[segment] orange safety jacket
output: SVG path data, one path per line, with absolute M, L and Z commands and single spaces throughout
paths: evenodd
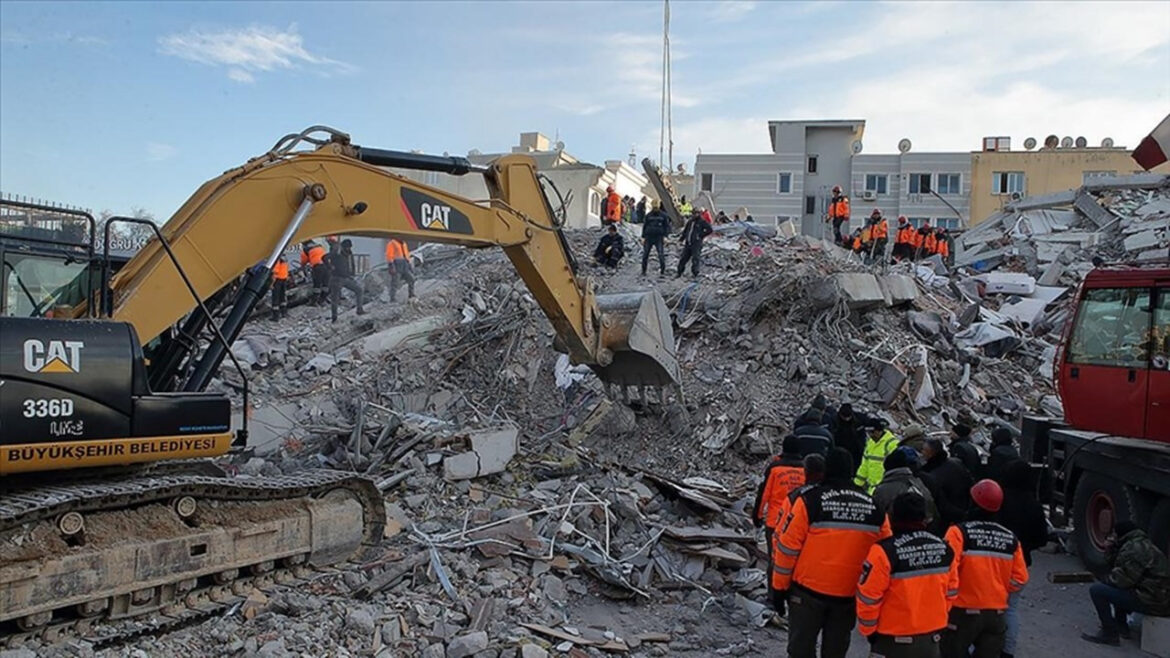
M 774 529 L 781 523 L 784 506 L 784 502 L 792 491 L 802 486 L 805 482 L 805 474 L 802 462 L 799 458 L 787 459 L 781 456 L 774 459 L 767 468 L 757 496 L 753 518 L 762 521 L 769 528 Z
M 896 243 L 913 245 L 915 230 L 912 225 L 908 224 L 899 228 L 896 234 Z
M 287 280 L 289 277 L 289 264 L 281 260 L 274 264 L 272 271 L 274 281 L 275 280 Z
M 955 553 L 945 541 L 924 530 L 899 533 L 872 546 L 863 567 L 856 595 L 859 627 L 862 634 L 868 636 L 876 632 L 888 636 L 907 636 L 931 633 L 943 630 L 947 625 L 951 602 L 958 593 L 959 579 Z
M 930 233 L 925 236 L 923 247 L 924 252 L 928 254 L 934 254 L 937 250 L 937 239 L 933 233 Z
M 410 252 L 408 246 L 403 242 L 396 239 L 392 239 L 387 244 L 385 254 L 386 262 L 393 262 L 400 259 L 410 259 Z
M 882 219 L 872 227 L 872 236 L 875 240 L 880 239 L 888 239 L 888 223 L 886 219 Z
M 607 198 L 607 205 L 606 209 L 607 219 L 614 222 L 620 222 L 623 214 L 623 207 L 621 198 L 616 192 L 610 194 Z
M 775 591 L 787 591 L 793 582 L 818 594 L 839 597 L 852 597 L 855 593 L 863 563 L 870 549 L 877 541 L 891 535 L 889 523 L 868 495 L 849 487 L 822 484 L 808 489 L 795 499 L 774 548 L 772 581 Z
M 1028 582 L 1028 572 L 1019 541 L 1012 532 L 1000 524 L 990 521 L 969 521 L 949 527 L 944 538 L 955 554 L 959 581 L 959 591 L 953 602 L 954 607 L 977 610 L 1005 610 L 1008 606 L 1008 595 L 1019 590 Z
M 937 241 L 937 253 L 945 259 L 949 256 L 949 243 L 946 239 L 939 238 Z
M 850 206 L 848 197 L 843 196 L 830 203 L 828 215 L 830 220 L 835 219 L 841 219 L 848 220 L 850 216 Z
M 853 238 L 852 248 L 856 251 L 860 251 L 862 244 L 862 240 L 860 236 Z
M 870 242 L 872 238 L 872 228 L 867 226 L 863 228 L 861 232 L 860 237 L 862 244 L 865 244 Z
M 303 265 L 309 265 L 315 267 L 323 264 L 326 251 L 323 247 L 318 245 L 312 247 L 306 252 L 302 250 L 299 262 Z

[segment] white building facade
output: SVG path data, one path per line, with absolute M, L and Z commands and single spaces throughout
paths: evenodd
M 876 207 L 890 220 L 904 214 L 918 226 L 925 222 L 950 228 L 965 227 L 969 219 L 971 174 L 970 153 L 916 153 L 904 139 L 905 151 L 894 154 L 862 154 L 865 120 L 830 120 L 826 121 L 771 121 L 768 126 L 773 154 L 700 154 L 696 159 L 694 195 L 701 200 L 708 193 L 718 208 L 729 214 L 745 209 L 757 222 L 770 223 L 792 220 L 803 234 L 821 236 L 832 188 L 839 184 L 850 198 L 852 227 L 860 226 Z

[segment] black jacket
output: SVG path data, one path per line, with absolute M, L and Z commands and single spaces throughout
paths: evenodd
M 811 423 L 806 423 L 795 427 L 794 434 L 801 442 L 801 457 L 814 453 L 826 455 L 833 446 L 833 435 L 827 428 L 822 425 Z
M 1002 485 L 1001 477 L 1005 466 L 1014 461 L 1021 458 L 1016 448 L 1010 443 L 993 446 L 988 456 L 987 466 L 985 470 L 984 477 L 995 480 Z
M 704 220 L 701 217 L 693 216 L 686 224 L 683 230 L 683 242 L 684 246 L 693 248 L 701 245 L 705 237 L 713 232 L 712 227 Z
M 595 253 L 595 258 L 602 260 L 608 258 L 620 258 L 624 253 L 624 243 L 621 234 L 611 234 L 607 232 L 601 239 Z M 611 248 L 607 255 L 606 248 Z
M 933 480 L 936 504 L 943 529 L 965 520 L 970 503 L 970 490 L 974 483 L 972 476 L 964 465 L 957 459 L 948 457 L 946 451 L 936 455 L 921 467 L 922 472 Z
M 981 479 L 983 472 L 983 465 L 977 447 L 968 439 L 966 440 L 953 440 L 948 447 L 949 453 L 963 464 L 974 479 Z
M 1048 528 L 1045 513 L 1031 486 L 1031 471 L 1029 465 L 1021 459 L 1017 459 L 1004 465 L 1000 475 L 1004 498 L 997 521 L 1014 533 L 1020 542 L 1026 563 L 1029 567 L 1032 563 L 1031 552 L 1048 544 Z
M 635 207 L 635 222 L 643 222 L 647 214 L 647 205 L 644 199 L 638 202 Z
M 855 464 L 860 464 L 864 451 L 866 439 L 866 431 L 860 426 L 867 418 L 855 410 L 851 419 L 844 419 L 838 414 L 836 418 L 836 425 L 832 430 L 835 446 L 845 448 L 852 456 Z
M 670 233 L 670 220 L 668 216 L 660 210 L 653 210 L 645 215 L 643 222 L 642 237 L 648 240 L 665 237 Z
M 340 249 L 331 251 L 328 255 L 332 276 L 336 278 L 346 278 L 354 276 L 355 269 L 353 252 Z

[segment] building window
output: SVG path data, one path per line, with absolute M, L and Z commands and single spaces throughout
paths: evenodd
M 593 215 L 600 216 L 600 198 L 597 192 L 590 190 L 589 195 L 589 212 Z
M 865 177 L 865 191 L 873 192 L 877 194 L 887 194 L 888 186 L 888 175 L 867 174 Z
M 950 230 L 958 229 L 960 225 L 959 219 L 954 217 L 946 217 L 942 218 L 936 218 L 932 225 L 943 228 Z
M 790 173 L 783 172 L 777 174 L 777 194 L 790 194 L 792 191 L 792 174 Z
M 807 173 L 812 174 L 817 174 L 817 162 L 818 156 L 814 155 L 810 155 L 807 159 Z
M 1068 349 L 1068 362 L 1076 364 L 1138 368 L 1148 368 L 1150 325 L 1150 288 L 1105 288 L 1086 291 L 1077 315 Z
M 1017 193 L 1023 195 L 1025 191 L 1025 174 L 1022 172 L 993 172 L 992 177 L 992 194 L 1012 194 Z
M 1006 151 L 1010 150 L 1010 137 L 985 137 L 983 140 L 983 151 Z
M 811 195 L 805 197 L 805 214 L 816 214 L 816 197 Z
M 931 174 L 927 173 L 913 173 L 909 175 L 909 181 L 908 190 L 910 194 L 929 194 L 931 190 Z
M 709 173 L 703 173 L 700 177 L 700 191 L 712 192 L 713 187 L 713 174 Z
M 961 175 L 953 173 L 939 173 L 937 177 L 936 191 L 940 194 L 947 195 L 959 195 L 962 193 L 961 184 Z
M 1087 171 L 1083 172 L 1083 183 L 1089 183 L 1094 178 L 1109 177 L 1114 176 L 1118 173 L 1115 171 L 1105 171 Z
M 908 220 L 909 223 L 916 228 L 920 228 L 926 224 L 930 222 L 930 218 L 926 217 L 909 217 Z

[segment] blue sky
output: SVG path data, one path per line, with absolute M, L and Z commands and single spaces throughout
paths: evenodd
M 566 142 L 568 151 L 591 162 L 626 157 L 632 145 L 642 155 L 658 156 L 661 2 L 178 3 L 29 2 L 0 2 L 0 190 L 120 213 L 142 206 L 164 220 L 205 180 L 266 150 L 282 135 L 318 123 L 346 130 L 363 146 L 456 153 L 506 151 L 522 131 L 537 130 Z M 892 152 L 899 138 L 910 137 L 916 151 L 972 150 L 984 134 L 1013 136 L 1085 135 L 1094 145 L 1107 135 L 1132 148 L 1170 109 L 1170 3 L 905 3 L 676 2 L 672 14 L 675 160 L 692 163 L 695 152 L 765 152 L 768 119 L 865 118 L 865 152 Z

